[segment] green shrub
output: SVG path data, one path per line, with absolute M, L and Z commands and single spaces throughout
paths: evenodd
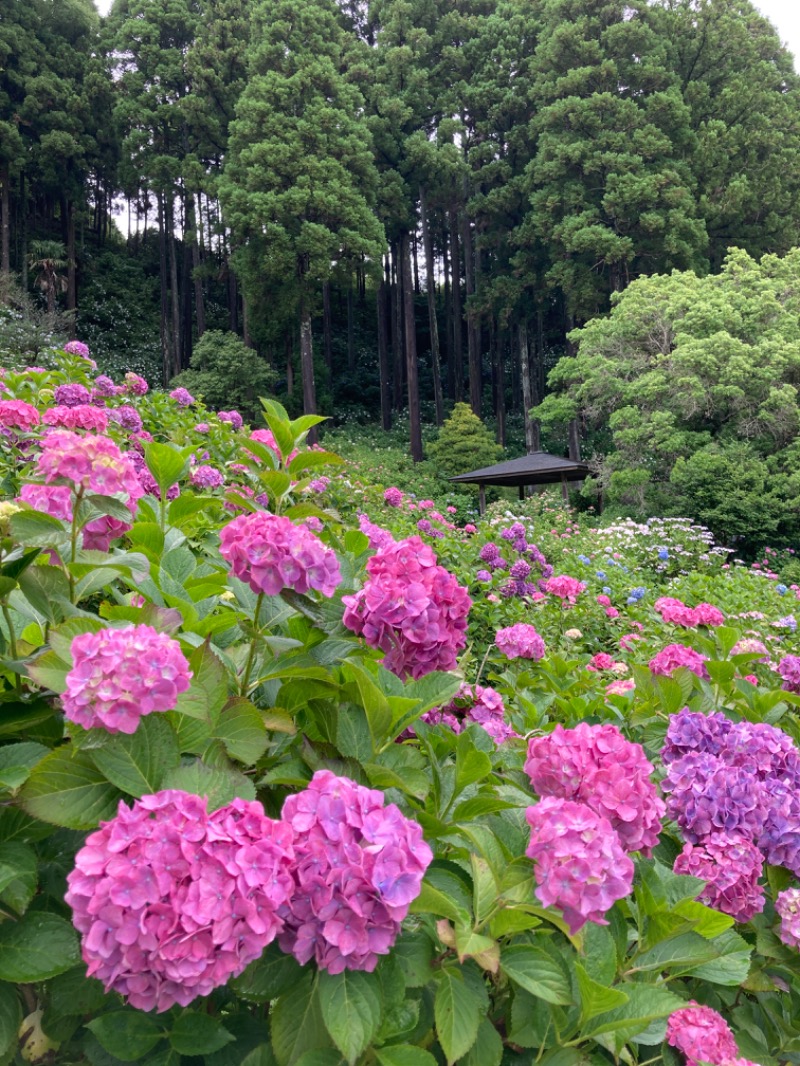
M 444 422 L 437 439 L 428 449 L 429 455 L 439 472 L 448 478 L 496 463 L 503 457 L 504 449 L 494 441 L 489 430 L 466 403 L 457 403 L 449 419 Z
M 189 369 L 176 376 L 170 383 L 171 388 L 183 386 L 213 409 L 237 409 L 247 421 L 260 420 L 259 397 L 266 397 L 274 393 L 277 376 L 271 367 L 252 349 L 247 347 L 235 333 L 211 330 L 205 333 L 195 346 Z

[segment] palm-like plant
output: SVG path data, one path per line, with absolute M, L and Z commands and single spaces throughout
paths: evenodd
M 54 313 L 57 294 L 66 292 L 67 286 L 67 279 L 59 272 L 66 269 L 67 263 L 65 248 L 61 242 L 40 240 L 31 242 L 28 259 L 30 268 L 36 275 L 34 283 L 46 296 L 48 313 Z

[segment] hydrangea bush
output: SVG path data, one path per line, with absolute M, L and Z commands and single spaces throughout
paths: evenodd
M 266 399 L 263 426 L 247 426 L 238 411 L 214 412 L 184 389 L 156 393 L 141 376 L 94 377 L 89 352 L 74 344 L 39 368 L 3 371 L 0 423 L 0 1066 L 13 1062 L 164 1066 L 652 1066 L 784 1066 L 800 1055 L 800 648 L 794 616 L 798 594 L 773 571 L 738 566 L 697 527 L 682 520 L 600 527 L 543 496 L 480 518 L 363 478 L 305 437 L 318 418 L 295 419 Z

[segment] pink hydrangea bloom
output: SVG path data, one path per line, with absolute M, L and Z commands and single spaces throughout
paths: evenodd
M 635 681 L 631 678 L 625 678 L 613 682 L 607 685 L 605 692 L 609 695 L 622 695 L 635 689 Z
M 149 390 L 149 386 L 146 380 L 142 377 L 132 372 L 127 372 L 124 379 L 126 391 L 134 395 L 145 395 Z
M 69 875 L 66 897 L 82 940 L 82 953 L 88 972 L 139 1010 L 164 1012 L 176 1004 L 184 1006 L 229 981 L 263 953 L 284 926 L 277 912 L 287 904 L 295 885 L 290 870 L 294 856 L 290 826 L 267 818 L 260 804 L 239 799 L 209 815 L 205 798 L 174 790 L 141 797 L 130 808 L 120 801 L 117 815 L 88 836 Z
M 658 842 L 665 805 L 650 778 L 653 768 L 640 745 L 627 740 L 613 724 L 593 725 L 581 723 L 573 729 L 566 729 L 559 724 L 552 733 L 530 739 L 525 769 L 537 794 L 571 800 L 589 805 L 608 820 L 626 851 L 640 851 L 647 856 Z
M 605 914 L 617 900 L 629 895 L 632 889 L 634 865 L 623 850 L 618 836 L 607 819 L 584 804 L 550 796 L 526 810 L 526 818 L 531 828 L 531 838 L 526 853 L 535 863 L 536 895 L 545 906 L 554 906 L 560 909 L 571 933 L 576 933 L 588 921 L 606 925 Z
M 591 672 L 597 672 L 610 670 L 615 666 L 615 661 L 612 656 L 603 652 L 594 655 L 585 668 Z
M 370 549 L 377 551 L 382 550 L 396 543 L 395 539 L 389 531 L 372 522 L 366 514 L 358 514 L 360 531 L 368 537 Z
M 457 653 L 465 646 L 467 618 L 471 603 L 468 593 L 444 567 L 438 565 L 434 551 L 415 536 L 382 548 L 367 563 L 368 577 L 363 588 L 354 595 L 343 597 L 345 626 L 364 638 L 369 646 L 385 652 L 384 666 L 398 676 L 417 679 L 435 670 L 450 670 L 455 666 Z
M 674 866 L 675 873 L 694 876 L 708 882 L 698 898 L 712 907 L 731 916 L 738 922 L 746 922 L 764 909 L 764 891 L 759 882 L 763 869 L 763 856 L 755 845 L 737 836 L 731 837 L 721 833 L 706 837 L 701 844 L 686 843 Z
M 395 487 L 387 488 L 382 496 L 386 505 L 392 507 L 400 507 L 403 501 L 404 496 L 401 490 Z
M 176 708 L 179 694 L 188 690 L 192 673 L 177 641 L 147 625 L 136 625 L 118 629 L 107 629 L 77 635 L 70 646 L 74 664 L 66 676 L 66 691 L 61 698 L 66 718 L 87 729 L 100 727 L 110 733 L 135 733 L 140 718 L 151 713 L 167 711 Z
M 731 650 L 731 655 L 748 654 L 757 654 L 763 657 L 760 661 L 766 661 L 769 655 L 768 650 L 763 642 L 757 639 L 744 637 L 735 644 Z
M 28 431 L 36 427 L 40 421 L 40 416 L 37 408 L 30 404 L 20 400 L 0 400 L 0 426 L 9 429 L 17 429 Z
M 178 387 L 170 392 L 170 398 L 174 400 L 180 408 L 190 406 L 195 403 L 195 398 L 190 394 L 188 390 L 182 387 Z
M 277 912 L 286 924 L 279 938 L 280 947 L 303 964 L 314 958 L 319 968 L 334 974 L 347 970 L 374 970 L 380 956 L 390 953 L 412 901 L 420 894 L 422 878 L 433 857 L 417 823 L 405 817 L 394 804 L 385 804 L 385 795 L 326 770 L 317 771 L 307 789 L 286 799 L 280 818 L 292 830 L 296 860 L 292 869 L 295 885 L 290 901 Z
M 584 591 L 586 587 L 585 583 L 566 575 L 550 577 L 543 585 L 544 591 L 550 594 L 560 598 L 570 603 L 574 603 L 578 595 Z
M 687 628 L 694 628 L 698 623 L 696 613 L 681 601 L 671 597 L 662 597 L 655 601 L 654 608 L 661 616 L 664 621 L 671 624 L 681 625 Z
M 779 893 L 775 901 L 775 910 L 781 920 L 779 934 L 781 941 L 790 946 L 800 948 L 800 888 L 790 888 Z
M 610 597 L 604 594 L 596 596 L 596 602 L 600 605 L 607 608 L 611 606 L 611 602 Z
M 503 628 L 496 632 L 495 643 L 501 653 L 509 659 L 521 658 L 539 660 L 544 656 L 546 650 L 544 640 L 532 625 L 524 623 L 518 623 L 512 626 Z
M 225 480 L 224 476 L 221 471 L 210 465 L 202 464 L 192 469 L 190 476 L 190 481 L 192 485 L 199 488 L 214 489 L 223 485 Z
M 97 435 L 82 436 L 69 431 L 57 429 L 47 434 L 42 440 L 40 453 L 37 459 L 38 471 L 48 483 L 61 479 L 71 482 L 76 487 L 82 487 L 96 493 L 109 495 L 118 493 L 126 495 L 132 501 L 139 499 L 142 493 L 134 466 L 129 458 L 123 455 L 117 445 L 108 437 Z
M 63 521 L 71 522 L 73 517 L 72 496 L 72 491 L 68 486 L 56 485 L 47 485 L 28 483 L 21 487 L 19 499 L 35 509 L 46 513 Z
M 738 1050 L 732 1031 L 722 1016 L 712 1009 L 690 1001 L 689 1006 L 673 1011 L 668 1020 L 666 1035 L 666 1042 L 680 1051 L 686 1056 L 688 1066 L 697 1066 L 701 1062 L 720 1064 L 737 1056 Z
M 468 535 L 472 535 L 477 533 L 477 527 L 471 523 L 467 523 L 463 528 L 464 533 Z
M 235 432 L 242 428 L 243 422 L 242 416 L 235 410 L 233 411 L 220 411 L 217 416 L 220 422 L 224 422 L 230 424 Z
M 90 358 L 90 349 L 85 343 L 75 340 L 71 340 L 65 344 L 63 350 L 69 354 L 77 355 L 85 359 Z
M 462 683 L 454 698 L 447 704 L 423 714 L 421 720 L 429 724 L 437 724 L 442 723 L 448 726 L 457 734 L 461 732 L 465 724 L 472 722 L 479 724 L 498 745 L 518 735 L 505 720 L 505 708 L 501 695 L 492 687 Z M 409 730 L 409 735 L 413 735 L 414 730 Z
M 333 596 L 341 580 L 339 565 L 335 553 L 302 523 L 295 524 L 290 519 L 261 512 L 239 515 L 221 529 L 220 554 L 229 562 L 236 577 L 247 583 L 254 592 L 275 596 L 288 587 L 304 595 L 314 588 L 328 598 Z
M 45 411 L 43 418 L 44 423 L 50 426 L 60 427 L 68 429 L 82 429 L 101 434 L 106 432 L 108 424 L 108 416 L 105 411 L 89 404 L 80 404 L 75 406 L 56 406 Z
M 650 670 L 655 675 L 669 676 L 677 669 L 682 667 L 687 669 L 704 679 L 708 679 L 708 672 L 705 666 L 706 657 L 687 646 L 679 644 L 671 644 L 662 649 L 649 663 Z
M 207 423 L 200 423 L 195 425 L 194 429 L 196 433 L 206 434 L 210 432 L 210 425 Z
M 723 625 L 725 621 L 725 617 L 721 610 L 712 604 L 704 603 L 700 603 L 693 609 L 696 617 L 696 624 L 710 627 L 714 627 Z

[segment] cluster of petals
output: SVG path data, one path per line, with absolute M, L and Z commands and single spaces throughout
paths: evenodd
M 775 901 L 775 909 L 781 921 L 779 933 L 780 939 L 786 944 L 792 947 L 800 948 L 800 888 L 789 888 L 779 893 Z
M 124 379 L 126 391 L 133 395 L 145 395 L 149 390 L 149 385 L 145 379 L 139 375 L 133 372 L 127 372 Z
M 288 587 L 303 595 L 314 589 L 331 598 L 342 579 L 336 554 L 302 523 L 295 524 L 288 518 L 260 512 L 239 515 L 221 529 L 220 553 L 230 565 L 235 576 L 249 585 L 254 592 L 274 596 Z
M 193 486 L 198 488 L 211 489 L 219 488 L 224 484 L 225 480 L 224 474 L 216 468 L 207 464 L 201 464 L 192 469 L 190 476 L 190 481 Z
M 112 397 L 118 395 L 122 388 L 115 385 L 112 379 L 106 375 L 98 375 L 94 381 L 93 393 L 100 398 Z
M 243 424 L 243 419 L 241 415 L 238 411 L 232 410 L 234 411 L 219 411 L 217 416 L 220 421 L 230 424 L 235 431 L 240 430 Z
M 796 693 L 800 693 L 800 656 L 791 655 L 787 655 L 780 660 L 777 667 L 777 672 L 783 679 L 783 683 L 782 688 L 786 691 Z
M 69 354 L 77 355 L 85 359 L 90 358 L 90 349 L 85 343 L 75 340 L 69 340 L 64 346 L 63 350 Z
M 707 882 L 698 898 L 710 906 L 731 916 L 738 922 L 746 922 L 764 909 L 764 890 L 759 881 L 763 872 L 763 857 L 761 851 L 748 840 L 738 836 L 729 837 L 724 832 L 708 836 L 701 845 L 687 842 L 674 864 L 674 872 L 696 877 Z
M 105 433 L 108 425 L 108 416 L 105 411 L 90 404 L 79 404 L 74 406 L 61 405 L 50 408 L 45 411 L 43 417 L 44 423 L 50 426 L 71 429 L 81 429 L 96 433 Z
M 135 407 L 125 404 L 110 410 L 110 416 L 112 420 L 126 430 L 133 433 L 137 433 L 141 431 L 143 427 L 142 419 Z
M 750 637 L 746 637 L 739 640 L 731 650 L 731 656 L 745 654 L 751 655 L 756 654 L 763 657 L 760 661 L 767 661 L 769 653 L 767 648 L 764 643 L 757 639 Z
M 565 574 L 548 578 L 544 583 L 542 589 L 546 592 L 570 603 L 574 603 L 579 595 L 585 590 L 587 584 Z
M 694 608 L 689 607 L 679 599 L 671 597 L 661 597 L 654 603 L 654 608 L 661 616 L 664 621 L 672 624 L 681 625 L 687 628 L 695 628 L 700 625 L 711 627 L 723 625 L 726 617 L 714 604 L 700 603 Z
M 465 646 L 467 622 L 471 601 L 467 591 L 450 572 L 438 564 L 435 553 L 415 535 L 383 548 L 367 561 L 368 576 L 363 588 L 353 595 L 343 597 L 345 626 L 364 638 L 368 645 L 385 653 L 384 666 L 399 677 L 419 678 L 435 670 L 450 670 L 456 665 L 457 653 Z
M 129 457 L 123 455 L 114 441 L 102 435 L 80 435 L 71 431 L 56 429 L 49 433 L 42 439 L 40 453 L 37 459 L 37 469 L 47 483 L 61 479 L 71 482 L 76 488 L 81 487 L 100 494 L 112 495 L 119 493 L 125 495 L 129 502 L 135 502 L 143 494 L 135 468 Z
M 546 650 L 543 638 L 532 625 L 525 623 L 518 623 L 509 627 L 502 628 L 496 632 L 495 643 L 500 652 L 509 659 L 523 658 L 539 661 L 544 655 Z
M 67 407 L 74 407 L 89 404 L 91 397 L 90 390 L 85 386 L 79 383 L 68 383 L 57 386 L 54 392 L 54 399 L 56 404 Z
M 294 887 L 290 900 L 277 912 L 285 924 L 278 945 L 304 965 L 313 958 L 320 968 L 334 974 L 349 970 L 373 971 L 381 956 L 390 952 L 413 900 L 420 894 L 421 882 L 433 855 L 417 823 L 405 817 L 395 804 L 385 804 L 385 795 L 325 770 L 316 772 L 307 789 L 287 798 L 280 818 L 293 832 L 295 859 L 292 868 Z
M 624 678 L 619 680 L 614 681 L 607 685 L 605 690 L 608 695 L 623 695 L 635 689 L 635 682 L 633 678 Z
M 456 733 L 460 733 L 466 724 L 473 722 L 479 724 L 492 739 L 499 745 L 518 735 L 505 720 L 505 708 L 501 695 L 492 687 L 462 683 L 454 698 L 447 704 L 423 714 L 421 720 L 429 724 L 437 724 L 442 723 L 448 726 Z
M 687 646 L 678 643 L 668 645 L 659 652 L 649 661 L 649 668 L 654 675 L 671 676 L 674 671 L 684 667 L 701 678 L 708 679 L 708 672 L 705 666 L 706 657 Z
M 0 400 L 0 426 L 7 429 L 16 429 L 27 431 L 34 429 L 40 423 L 40 416 L 36 407 L 24 401 L 13 400 Z
M 625 738 L 613 724 L 593 725 L 581 723 L 572 730 L 558 724 L 551 733 L 530 739 L 525 768 L 535 793 L 541 796 L 551 796 L 586 804 L 605 817 L 618 835 L 622 847 L 628 852 L 640 851 L 647 856 L 658 842 L 665 805 L 650 777 L 654 769 L 640 745 Z
M 617 665 L 612 656 L 607 653 L 601 652 L 594 655 L 590 661 L 586 666 L 586 669 L 591 672 L 602 672 L 611 670 Z
M 383 495 L 384 503 L 388 506 L 397 508 L 401 506 L 404 498 L 402 491 L 399 488 L 391 487 L 386 489 Z
M 281 450 L 274 435 L 270 429 L 256 429 L 250 435 L 250 439 L 269 447 L 274 453 L 278 461 L 281 462 Z M 287 463 L 291 462 L 299 453 L 299 449 L 293 449 L 286 459 Z
M 391 532 L 371 521 L 366 514 L 360 513 L 358 516 L 360 530 L 368 539 L 370 548 L 374 551 L 380 551 L 390 546 L 396 542 Z
M 673 1012 L 668 1019 L 666 1034 L 666 1042 L 680 1051 L 686 1056 L 687 1066 L 697 1066 L 701 1063 L 710 1063 L 714 1066 L 725 1066 L 737 1058 L 738 1050 L 732 1031 L 722 1016 L 711 1008 L 690 1001 L 688 1006 Z
M 87 729 L 101 728 L 110 733 L 134 734 L 142 717 L 151 713 L 171 710 L 176 707 L 179 694 L 187 690 L 192 676 L 188 663 L 177 641 L 147 625 L 134 625 L 118 629 L 109 628 L 77 635 L 70 644 L 73 664 L 66 676 L 66 690 L 62 696 L 63 710 L 69 720 Z
M 584 804 L 553 796 L 548 796 L 526 810 L 526 818 L 531 828 L 530 843 L 525 852 L 535 863 L 536 895 L 545 906 L 554 906 L 560 909 L 571 934 L 575 933 L 589 921 L 599 924 L 608 924 L 604 916 L 616 901 L 628 895 L 632 889 L 634 865 L 620 843 L 620 839 L 608 819 Z
M 187 407 L 192 405 L 195 403 L 195 399 L 189 391 L 183 387 L 178 387 L 169 393 L 171 399 L 174 400 L 179 407 Z
M 291 829 L 285 823 L 267 818 L 260 804 L 239 799 L 209 815 L 205 798 L 169 789 L 134 801 L 132 809 L 120 802 L 117 815 L 88 836 L 69 877 L 66 898 L 82 940 L 82 952 L 89 973 L 138 1009 L 165 1011 L 177 1003 L 182 1006 L 224 984 L 262 954 L 283 927 L 277 912 L 286 905 L 294 886 L 290 870 L 293 857 Z

